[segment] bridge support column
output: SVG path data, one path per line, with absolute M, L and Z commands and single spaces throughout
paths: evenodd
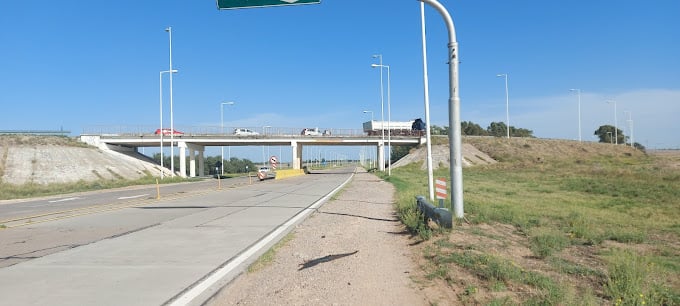
M 205 165 L 204 154 L 204 150 L 200 150 L 198 151 L 199 167 L 199 175 L 201 176 L 205 174 Z
M 189 177 L 195 177 L 201 175 L 203 175 L 204 171 L 204 163 L 203 156 L 205 148 L 204 146 L 200 146 L 191 144 L 187 144 L 189 152 Z M 197 175 L 196 171 L 196 153 L 198 150 L 198 156 L 199 162 L 198 168 L 199 170 Z
M 186 176 L 186 150 L 187 146 L 186 142 L 181 141 L 176 143 L 179 150 L 180 171 L 179 175 L 185 178 Z
M 385 170 L 385 166 L 384 147 L 384 142 L 379 142 L 377 148 L 377 154 L 378 164 L 377 166 L 379 171 L 383 171 Z
M 196 155 L 196 150 L 194 150 L 194 148 L 190 146 L 189 149 L 189 177 L 196 177 L 196 163 L 195 159 Z
M 292 156 L 292 168 L 295 169 L 301 169 L 302 167 L 302 145 L 298 145 L 298 143 L 294 141 L 291 142 Z

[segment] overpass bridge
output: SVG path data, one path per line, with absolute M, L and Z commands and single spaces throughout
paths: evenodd
M 257 135 L 243 136 L 215 133 L 184 133 L 180 135 L 159 135 L 152 133 L 117 133 L 81 134 L 80 140 L 91 145 L 106 149 L 118 151 L 137 151 L 141 147 L 169 147 L 171 144 L 179 149 L 180 176 L 186 176 L 186 158 L 188 152 L 189 160 L 189 176 L 193 177 L 200 173 L 204 173 L 204 154 L 206 147 L 237 146 L 289 146 L 292 153 L 292 169 L 301 169 L 303 146 L 375 146 L 379 168 L 382 172 L 385 168 L 384 151 L 385 144 L 388 142 L 387 135 L 383 141 L 382 136 L 359 135 L 354 132 L 342 135 L 335 134 L 327 136 L 312 136 L 272 133 Z M 425 143 L 426 139 L 420 136 L 391 136 L 390 141 L 392 145 L 409 145 Z

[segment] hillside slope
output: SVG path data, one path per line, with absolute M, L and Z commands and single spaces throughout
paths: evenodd
M 160 173 L 160 166 L 143 159 L 138 153 L 125 154 L 110 150 L 103 150 L 89 146 L 68 137 L 13 135 L 11 136 L 0 136 L 0 182 L 9 184 L 18 185 L 30 183 L 44 185 L 54 183 L 69 183 L 81 181 L 87 181 L 125 179 L 135 179 L 150 175 L 156 175 Z
M 646 153 L 621 144 L 617 146 L 611 144 L 565 140 L 526 138 L 510 138 L 465 136 L 462 140 L 463 144 L 462 150 L 464 167 L 493 164 L 499 162 L 516 162 L 528 164 L 539 163 L 569 159 L 583 160 L 598 156 L 642 156 Z M 433 137 L 432 153 L 434 170 L 440 167 L 448 168 L 450 163 L 448 138 L 443 136 Z M 421 169 L 426 169 L 426 146 L 420 146 L 393 164 L 393 168 L 403 166 L 415 162 L 422 163 Z

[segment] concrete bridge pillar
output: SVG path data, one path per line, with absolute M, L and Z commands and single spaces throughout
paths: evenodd
M 379 171 L 383 171 L 385 170 L 385 166 L 384 147 L 384 142 L 380 141 L 382 142 L 379 142 L 376 149 L 377 149 L 378 169 Z
M 180 172 L 179 175 L 182 177 L 186 177 L 186 150 L 187 146 L 186 142 L 181 141 L 177 143 L 177 147 L 179 151 Z
M 296 142 L 295 141 L 291 141 L 292 157 L 292 168 L 295 169 L 301 169 L 302 163 L 302 145 L 300 145 Z
M 189 177 L 196 177 L 199 175 L 203 175 L 204 165 L 204 161 L 203 157 L 205 148 L 204 146 L 189 144 L 185 144 L 189 151 Z M 180 162 L 181 166 L 180 166 L 182 173 L 186 173 L 185 157 Z M 199 165 L 198 166 L 199 170 L 197 175 L 196 169 L 197 165 L 196 164 L 196 152 L 198 152 Z M 184 160 L 184 166 L 183 162 Z
M 204 175 L 205 171 L 205 165 L 204 154 L 204 150 L 200 150 L 199 152 L 198 150 L 199 168 L 199 175 Z

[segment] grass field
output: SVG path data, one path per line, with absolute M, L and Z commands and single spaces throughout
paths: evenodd
M 647 155 L 623 146 L 529 139 L 478 138 L 465 140 L 501 162 L 495 165 L 464 168 L 464 198 L 466 221 L 457 223 L 452 231 L 432 230 L 423 223 L 414 206 L 414 195 L 427 195 L 427 174 L 414 164 L 392 170 L 392 177 L 386 178 L 398 188 L 398 214 L 411 230 L 428 240 L 420 245 L 422 256 L 421 263 L 432 286 L 438 286 L 443 296 L 449 296 L 464 304 L 501 305 L 513 304 L 532 305 L 680 305 L 680 170 L 669 166 L 667 158 Z M 448 168 L 435 172 L 436 177 L 448 177 Z

